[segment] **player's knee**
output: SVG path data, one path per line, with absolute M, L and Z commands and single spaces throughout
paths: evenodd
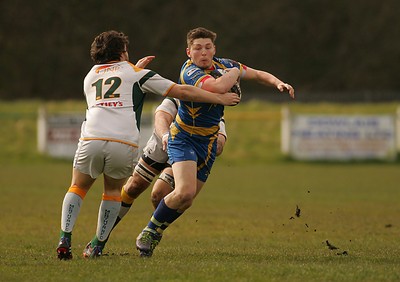
M 151 196 L 151 201 L 154 208 L 156 209 L 158 205 L 163 198 L 162 194 L 158 191 L 152 191 Z
M 146 181 L 135 173 L 134 173 L 127 182 L 124 186 L 124 190 L 128 196 L 134 199 L 135 199 L 144 191 L 149 187 L 150 183 Z
M 175 196 L 178 202 L 179 202 L 181 207 L 186 209 L 191 206 L 193 201 L 195 197 L 195 192 L 187 191 L 183 191 L 179 193 L 178 194 L 177 192 Z

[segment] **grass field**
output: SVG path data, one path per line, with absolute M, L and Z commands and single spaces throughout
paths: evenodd
M 219 158 L 205 187 L 189 210 L 167 230 L 163 239 L 151 259 L 140 259 L 134 247 L 135 237 L 146 224 L 152 211 L 148 191 L 136 201 L 132 210 L 113 233 L 102 258 L 95 260 L 85 260 L 80 256 L 84 247 L 94 234 L 102 188 L 101 181 L 97 182 L 85 199 L 80 216 L 74 230 L 73 245 L 74 259 L 70 261 L 57 261 L 56 256 L 62 200 L 70 181 L 72 162 L 40 156 L 36 151 L 36 113 L 39 101 L 28 102 L 0 103 L 1 136 L 0 143 L 0 184 L 1 190 L 0 207 L 2 218 L 0 226 L 0 281 L 240 281 L 400 281 L 400 249 L 398 245 L 400 232 L 400 167 L 399 163 L 303 163 L 288 161 L 279 153 L 280 104 L 250 103 L 226 109 L 227 127 L 229 138 L 223 155 Z M 345 113 L 394 113 L 397 104 L 359 105 L 338 105 L 330 104 L 298 105 L 292 104 L 293 111 Z M 70 102 L 45 104 L 50 111 L 85 109 L 82 103 Z M 326 240 L 340 249 L 329 250 Z M 300 218 L 295 215 L 297 206 L 300 210 Z

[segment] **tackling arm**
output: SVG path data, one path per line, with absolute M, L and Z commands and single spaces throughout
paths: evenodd
M 177 98 L 184 101 L 201 102 L 213 104 L 220 104 L 226 106 L 233 106 L 240 102 L 240 99 L 238 95 L 234 93 L 227 93 L 223 94 L 213 93 L 194 86 L 189 85 L 185 85 L 175 84 L 170 90 L 167 96 Z

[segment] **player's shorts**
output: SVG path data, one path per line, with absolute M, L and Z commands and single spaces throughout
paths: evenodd
M 170 165 L 168 161 L 168 154 L 162 148 L 162 141 L 154 131 L 153 130 L 153 134 L 152 134 L 143 150 L 143 154 L 141 158 L 146 164 L 155 170 L 159 172 L 161 172 L 164 168 L 169 167 L 170 167 Z
M 169 160 L 171 164 L 178 162 L 190 160 L 197 162 L 197 179 L 205 183 L 209 175 L 212 167 L 215 160 L 217 144 L 216 140 L 217 136 L 210 138 L 204 138 L 200 139 L 188 137 L 181 132 L 174 136 L 173 141 L 170 135 L 168 142 L 168 150 Z
M 152 159 L 154 161 L 160 163 L 166 163 L 168 160 L 168 156 L 167 152 L 163 150 L 162 145 L 162 141 L 154 131 L 153 132 L 146 145 L 143 150 L 143 154 L 148 157 Z
M 75 154 L 73 166 L 81 172 L 91 176 L 94 180 L 102 173 L 115 179 L 122 179 L 130 176 L 133 172 L 134 167 L 137 163 L 138 159 L 138 148 L 125 144 L 117 142 L 98 140 L 80 140 Z

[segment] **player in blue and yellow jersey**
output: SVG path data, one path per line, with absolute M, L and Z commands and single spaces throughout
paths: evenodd
M 169 131 L 162 133 L 163 137 L 168 135 L 168 153 L 175 180 L 175 189 L 161 201 L 151 218 L 148 224 L 138 236 L 136 242 L 136 246 L 142 256 L 151 256 L 154 249 L 160 241 L 164 230 L 181 215 L 187 209 L 191 206 L 194 199 L 202 188 L 208 177 L 215 159 L 217 144 L 216 140 L 219 129 L 218 125 L 224 112 L 224 107 L 216 104 L 181 101 L 176 118 Z M 230 59 L 215 58 L 216 49 L 215 45 L 216 33 L 201 27 L 189 31 L 187 35 L 187 54 L 189 58 L 182 66 L 179 82 L 181 84 L 193 85 L 208 91 L 218 93 L 226 92 L 238 83 L 238 79 L 245 79 L 254 80 L 259 83 L 277 88 L 280 92 L 288 91 L 290 97 L 294 98 L 294 91 L 293 87 L 267 72 L 251 68 Z M 219 71 L 223 74 L 215 79 L 212 73 Z
M 219 124 L 224 112 L 224 106 L 214 104 L 200 103 L 196 103 L 185 101 L 181 101 L 181 105 L 178 109 L 178 114 L 174 123 L 171 129 L 171 141 L 169 145 L 171 162 L 184 161 L 189 159 L 197 162 L 197 178 L 203 182 L 206 181 L 214 161 L 215 157 L 216 144 L 215 140 L 219 129 Z M 199 67 L 190 59 L 186 61 L 182 67 L 178 83 L 192 85 L 200 87 L 206 86 L 207 81 L 216 80 L 210 73 L 219 72 L 223 73 L 231 71 L 233 72 L 224 78 L 228 81 L 220 86 L 221 90 L 211 85 L 210 90 L 217 92 L 221 91 L 237 81 L 237 75 L 241 76 L 246 71 L 246 66 L 232 60 L 213 57 L 212 59 L 211 66 L 205 69 Z M 191 142 L 190 147 L 194 149 L 195 155 L 190 151 L 183 155 L 180 153 L 182 146 L 185 146 L 186 142 Z

